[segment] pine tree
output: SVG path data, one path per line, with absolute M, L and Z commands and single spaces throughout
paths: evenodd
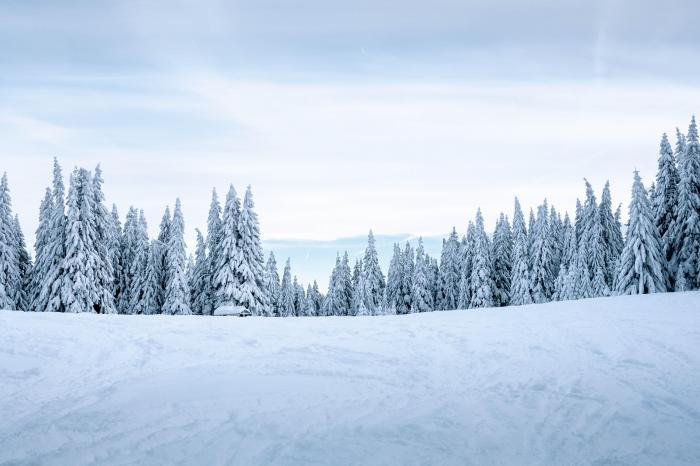
M 374 315 L 382 313 L 382 308 L 385 283 L 384 277 L 381 271 L 377 254 L 374 237 L 371 229 L 368 236 L 368 245 L 365 251 L 363 262 L 363 271 L 366 290 L 365 289 L 366 306 L 370 312 Z
M 113 288 L 114 284 L 114 272 L 112 258 L 110 252 L 111 217 L 104 204 L 105 199 L 102 189 L 103 180 L 101 167 L 98 163 L 92 181 L 92 188 L 93 200 L 92 204 L 95 229 L 95 249 L 97 253 L 98 262 L 96 267 L 97 289 L 98 294 L 97 311 L 100 313 L 105 313 L 112 314 L 117 312 L 114 300 Z
M 296 316 L 303 316 L 303 305 L 305 298 L 303 287 L 299 283 L 297 278 L 295 274 L 293 281 L 293 286 L 292 284 L 293 292 L 294 314 Z
M 223 305 L 239 305 L 240 274 L 238 268 L 241 261 L 238 243 L 238 222 L 240 214 L 240 206 L 235 189 L 231 186 L 228 193 L 223 214 L 221 241 L 219 247 L 215 279 L 216 307 Z
M 392 313 L 398 313 L 398 311 L 401 307 L 403 298 L 401 289 L 403 278 L 403 270 L 402 253 L 398 243 L 394 243 L 392 258 L 390 262 L 387 274 L 387 286 L 385 291 L 387 306 Z M 357 292 L 357 283 L 354 288 Z M 359 270 L 361 267 L 357 266 Z
M 654 223 L 654 215 L 644 187 L 638 172 L 635 170 L 632 197 L 629 210 L 629 223 L 624 247 L 621 257 L 617 283 L 617 293 L 622 294 L 642 294 L 666 291 L 666 285 L 663 274 L 663 265 L 664 259 L 660 238 Z
M 475 308 L 492 307 L 494 303 L 493 263 L 491 258 L 489 241 L 484 229 L 483 217 L 479 208 L 476 215 L 472 270 L 470 278 L 470 295 L 471 293 L 470 307 Z
M 24 235 L 20 227 L 19 217 L 15 214 L 14 221 L 14 227 L 16 239 L 15 243 L 17 247 L 19 265 L 19 274 L 18 293 L 16 296 L 16 309 L 24 311 L 29 311 L 31 302 L 31 278 L 33 266 L 30 255 L 27 250 Z
M 146 219 L 143 210 L 140 210 L 135 234 L 133 239 L 134 255 L 130 267 L 131 285 L 129 289 L 129 304 L 126 313 L 131 314 L 142 314 L 146 313 L 144 297 L 148 286 L 148 267 L 150 255 L 150 242 L 148 236 L 148 228 Z
M 41 310 L 48 312 L 62 312 L 66 311 L 66 305 L 62 298 L 62 288 L 65 272 L 63 268 L 66 255 L 66 240 L 65 192 L 61 167 L 54 157 L 52 196 L 53 211 L 49 224 L 50 238 L 47 244 L 47 260 L 46 273 L 44 277 L 38 302 Z
M 280 281 L 275 258 L 274 253 L 270 252 L 265 268 L 264 283 L 263 287 L 267 296 L 268 307 L 264 313 L 268 316 L 279 315 L 278 308 L 280 289 Z
M 580 242 L 575 260 L 569 270 L 568 281 L 566 285 L 567 290 L 561 300 L 567 300 L 586 299 L 593 296 L 588 268 L 588 260 L 587 243 Z
M 555 282 L 553 299 L 559 301 L 569 299 L 573 299 L 571 290 L 567 287 L 569 283 L 569 272 L 574 265 L 578 254 L 578 249 L 575 230 L 570 221 L 568 214 L 565 214 L 565 218 L 562 226 L 563 232 L 563 245 L 559 271 Z
M 135 283 L 133 279 L 133 271 L 136 269 L 134 265 L 137 254 L 139 250 L 140 241 L 138 211 L 132 206 L 127 213 L 124 226 L 124 232 L 122 237 L 121 254 L 121 262 L 122 276 L 119 281 L 122 290 L 117 304 L 117 308 L 120 313 L 130 313 L 131 299 L 134 293 Z
M 396 312 L 398 314 L 406 314 L 411 312 L 413 278 L 415 265 L 414 260 L 414 252 L 409 242 L 406 242 L 402 257 L 402 274 L 401 295 Z
M 539 207 L 536 220 L 532 233 L 532 273 L 531 277 L 532 283 L 531 287 L 533 300 L 536 303 L 542 303 L 550 301 L 554 290 L 555 272 L 553 268 L 551 236 L 548 214 L 547 200 Z
M 415 266 L 413 275 L 411 295 L 412 299 L 411 304 L 411 313 L 426 312 L 433 310 L 433 303 L 432 296 L 429 289 L 427 263 L 425 259 L 424 250 L 422 239 L 419 237 L 416 252 Z
M 426 254 L 426 259 L 428 272 L 428 276 L 429 290 L 432 296 L 432 300 L 434 304 L 432 310 L 437 310 L 435 305 L 440 295 L 440 274 L 439 265 L 436 258 L 431 257 Z M 386 309 L 386 302 L 383 307 Z
M 145 274 L 145 289 L 143 295 L 143 313 L 150 315 L 158 314 L 162 313 L 163 299 L 162 287 L 161 283 L 165 271 L 161 269 L 161 261 L 165 253 L 163 250 L 166 246 L 157 239 L 151 241 L 148 250 L 149 252 L 147 266 Z
M 318 316 L 322 314 L 322 310 L 323 296 L 320 292 L 316 280 L 314 280 L 312 288 L 312 293 L 309 295 L 307 295 L 307 299 L 313 303 L 313 307 L 314 313 L 313 315 Z
M 65 305 L 65 311 L 74 313 L 91 312 L 97 312 L 101 298 L 98 280 L 98 267 L 102 264 L 96 249 L 97 237 L 94 215 L 94 197 L 92 181 L 90 173 L 82 168 L 76 168 L 71 176 L 68 199 L 68 211 L 66 221 L 66 254 L 63 264 L 64 275 L 61 290 L 61 300 Z
M 473 259 L 475 243 L 475 229 L 473 221 L 468 221 L 467 233 L 463 240 L 460 248 L 461 258 L 461 272 L 459 288 L 458 309 L 466 309 L 470 307 L 471 297 L 471 276 L 473 268 Z
M 163 314 L 186 315 L 191 314 L 189 289 L 185 273 L 186 261 L 186 257 L 184 237 L 184 220 L 181 208 L 179 197 L 176 202 L 172 220 L 170 227 L 166 253 L 168 265 L 166 270 L 167 274 L 167 283 L 165 296 L 165 300 L 163 304 Z
M 605 267 L 605 280 L 608 288 L 613 290 L 617 266 L 624 243 L 619 222 L 616 218 L 612 211 L 612 204 L 610 192 L 609 182 L 606 182 L 603 190 L 599 207 L 599 221 L 602 227 L 602 238 L 603 252 Z
M 210 281 L 209 272 L 209 263 L 206 254 L 206 246 L 203 235 L 199 229 L 196 229 L 196 241 L 195 260 L 192 272 L 190 291 L 192 302 L 192 313 L 200 315 L 210 315 L 211 313 L 209 298 L 209 285 Z
M 666 133 L 664 133 L 661 140 L 656 179 L 656 189 L 653 198 L 650 199 L 654 210 L 655 220 L 655 224 L 658 229 L 667 263 L 672 260 L 673 246 L 672 228 L 675 221 L 675 208 L 677 201 L 677 189 L 679 177 L 675 159 L 673 154 L 673 150 L 668 140 Z M 667 282 L 671 283 L 674 274 L 672 270 L 665 270 Z
M 113 204 L 108 227 L 107 244 L 109 259 L 111 261 L 113 274 L 112 293 L 115 308 L 118 312 L 119 308 L 120 296 L 124 292 L 123 273 L 123 268 L 121 254 L 122 251 L 121 246 L 123 241 L 122 234 L 122 230 L 117 207 Z
M 287 259 L 284 269 L 281 285 L 279 304 L 278 302 L 279 315 L 282 317 L 289 317 L 294 316 L 294 290 L 292 282 L 290 260 Z
M 513 225 L 513 257 L 511 275 L 510 300 L 509 301 L 511 305 L 521 305 L 533 303 L 530 288 L 531 283 L 529 270 L 530 258 L 530 253 L 528 235 L 525 227 L 524 218 L 518 198 L 515 198 Z
M 439 290 L 438 292 L 439 302 L 436 302 L 436 308 L 446 310 L 457 309 L 459 298 L 460 265 L 459 242 L 456 230 L 453 226 L 453 230 L 447 240 L 443 240 L 443 247 L 441 255 L 441 262 L 439 268 Z
M 352 273 L 349 263 L 349 257 L 346 250 L 340 263 L 339 276 L 338 276 L 341 293 L 341 306 L 340 315 L 351 315 L 352 302 L 354 291 Z
M 208 253 L 207 257 L 209 269 L 208 299 L 210 315 L 216 306 L 217 299 L 216 294 L 216 286 L 215 282 L 217 272 L 219 252 L 223 234 L 221 216 L 221 208 L 216 189 L 212 188 L 212 197 L 208 216 L 206 245 Z M 276 304 L 276 294 L 275 301 L 270 301 L 273 308 Z
M 494 304 L 497 306 L 508 306 L 510 299 L 511 278 L 512 272 L 513 246 L 511 230 L 507 217 L 501 213 L 494 232 L 492 248 L 494 288 Z
M 52 193 L 50 188 L 46 188 L 45 195 L 40 205 L 39 214 L 39 223 L 35 235 L 35 243 L 34 247 L 35 255 L 35 261 L 30 284 L 31 301 L 30 310 L 37 312 L 43 312 L 46 308 L 46 304 L 40 301 L 42 286 L 48 274 L 52 258 L 51 251 L 49 250 L 52 237 L 51 224 L 53 213 L 53 206 Z
M 14 221 L 11 208 L 11 202 L 8 184 L 7 176 L 5 173 L 0 182 L 0 309 L 11 310 L 17 310 L 18 298 L 21 293 L 21 276 L 19 266 L 19 253 Z
M 700 287 L 700 143 L 694 115 L 688 131 L 685 149 L 678 159 L 679 176 L 677 205 L 675 213 L 676 223 L 674 234 L 675 243 L 673 261 L 673 271 L 675 271 L 676 290 L 681 291 Z
M 238 223 L 238 247 L 239 251 L 237 269 L 239 276 L 240 285 L 235 299 L 255 315 L 264 315 L 269 305 L 268 299 L 264 289 L 264 257 L 260 239 L 260 234 L 258 218 L 254 208 L 251 186 L 248 186 L 244 197 L 243 204 Z

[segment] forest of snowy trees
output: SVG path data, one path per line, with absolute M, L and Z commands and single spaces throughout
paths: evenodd
M 172 212 L 166 206 L 157 238 L 149 239 L 144 213 L 131 206 L 122 225 L 115 205 L 110 213 L 104 204 L 102 169 L 75 168 L 70 175 L 67 194 L 60 164 L 54 159 L 52 186 L 47 188 L 40 206 L 33 261 L 29 255 L 17 215 L 13 215 L 7 175 L 0 181 L 0 309 L 46 312 L 84 312 L 138 314 L 211 314 L 219 305 L 240 305 L 261 316 L 313 316 L 403 314 L 439 310 L 507 306 L 614 295 L 700 289 L 700 145 L 694 116 L 686 135 L 677 130 L 674 149 L 665 133 L 661 140 L 656 179 L 647 191 L 638 173 L 634 171 L 628 220 L 623 236 L 620 206 L 613 210 L 609 184 L 604 184 L 599 201 L 587 180 L 583 200 L 577 202 L 573 218 L 544 202 L 527 219 L 516 197 L 512 219 L 501 213 L 492 234 L 486 233 L 480 209 L 461 239 L 455 228 L 443 242 L 439 261 L 425 253 L 421 238 L 416 246 L 395 244 L 386 277 L 381 270 L 372 231 L 363 257 L 351 265 L 347 252 L 337 256 L 325 296 L 315 281 L 305 287 L 293 276 L 288 258 L 280 278 L 274 254 L 265 259 L 261 244 L 259 224 L 250 186 L 241 199 L 232 185 L 222 207 L 215 189 L 212 193 L 206 236 L 198 230 L 194 254 L 187 256 L 184 238 L 185 224 L 179 198 Z

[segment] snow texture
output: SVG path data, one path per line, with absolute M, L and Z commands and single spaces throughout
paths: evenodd
M 570 301 L 514 308 L 425 313 L 399 316 L 303 318 L 295 319 L 236 318 L 0 312 L 0 464 L 246 464 L 441 464 L 563 464 L 700 465 L 700 292 L 689 292 Z

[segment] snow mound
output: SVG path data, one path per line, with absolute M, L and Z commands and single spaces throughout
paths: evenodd
M 439 312 L 405 316 L 266 319 L 223 319 L 195 316 L 74 315 L 0 312 L 0 464 L 400 464 L 631 464 L 700 464 L 700 296 L 699 292 L 608 298 L 491 310 Z

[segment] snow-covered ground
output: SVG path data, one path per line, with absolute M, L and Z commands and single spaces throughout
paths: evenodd
M 686 293 L 587 300 L 496 310 L 438 312 L 418 315 L 357 318 L 294 318 L 290 319 L 73 315 L 0 312 L 0 464 L 403 464 L 570 464 L 700 464 L 700 293 Z

